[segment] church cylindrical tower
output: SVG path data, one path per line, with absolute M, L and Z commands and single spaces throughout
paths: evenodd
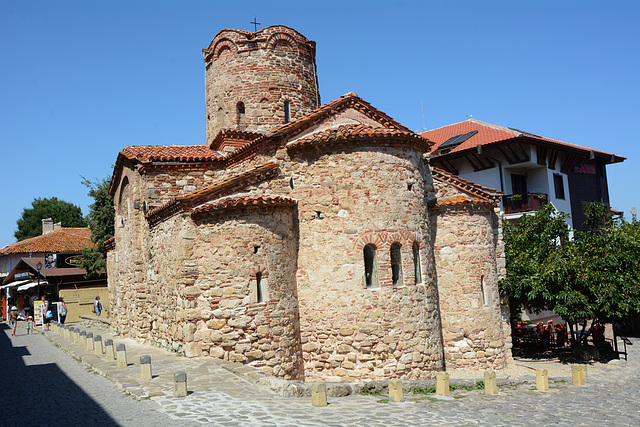
M 266 132 L 304 115 L 320 106 L 315 59 L 315 43 L 289 27 L 277 25 L 254 32 L 226 29 L 219 32 L 203 52 L 205 65 L 207 144 L 223 129 L 234 129 Z

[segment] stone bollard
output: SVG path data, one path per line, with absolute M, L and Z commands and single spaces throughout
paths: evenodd
M 95 335 L 93 341 L 94 339 L 94 354 L 97 356 L 102 356 L 103 353 L 102 338 L 100 335 Z
M 144 355 L 140 357 L 140 378 L 144 380 L 148 380 L 152 379 L 151 358 L 151 357 L 147 355 Z
M 491 370 L 486 370 L 484 373 L 484 378 L 485 394 L 493 396 L 498 395 L 498 391 L 495 371 Z
M 88 332 L 86 335 L 86 349 L 92 351 L 94 350 L 94 343 L 93 334 L 92 332 Z
M 545 369 L 536 369 L 536 384 L 537 390 L 542 391 L 548 391 L 549 389 L 548 378 L 548 371 Z
M 127 366 L 126 351 L 125 344 L 118 344 L 116 347 L 116 364 L 117 368 L 126 368 Z
M 85 348 L 86 348 L 86 331 L 81 331 L 79 334 L 79 342 L 80 347 Z
M 583 374 L 583 379 L 587 379 L 588 378 L 587 371 L 587 365 L 580 365 L 582 366 Z
M 388 382 L 389 394 L 389 402 L 401 402 L 403 394 L 402 385 L 402 381 L 399 379 L 393 379 Z
M 311 389 L 312 405 L 318 407 L 327 406 L 326 384 L 321 382 L 311 383 Z
M 72 334 L 72 339 L 73 343 L 78 343 L 79 339 L 79 330 L 76 326 L 75 328 L 74 326 Z
M 180 397 L 187 397 L 187 374 L 184 372 L 175 372 L 174 375 L 174 387 L 173 396 L 177 398 Z
M 449 374 L 446 372 L 438 372 L 436 378 L 436 395 L 443 395 L 447 396 L 450 395 L 449 378 Z
M 64 339 L 68 341 L 70 338 L 70 329 L 71 327 L 67 325 L 64 329 Z
M 572 365 L 572 383 L 575 385 L 584 385 L 584 381 L 583 372 L 582 366 L 574 365 Z
M 107 339 L 104 341 L 105 349 L 105 360 L 108 361 L 114 361 L 116 360 L 114 348 L 112 339 Z

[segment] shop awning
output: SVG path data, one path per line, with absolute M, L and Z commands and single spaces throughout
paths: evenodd
M 15 281 L 5 285 L 1 286 L 0 285 L 0 290 L 4 290 L 2 289 L 18 286 L 32 281 L 29 279 L 26 280 L 21 280 Z
M 26 284 L 22 285 L 17 288 L 17 291 L 22 291 L 35 287 L 39 285 L 37 282 L 33 282 Z M 46 285 L 47 283 L 45 282 L 41 282 L 40 285 Z

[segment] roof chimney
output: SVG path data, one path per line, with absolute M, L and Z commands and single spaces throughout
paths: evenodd
M 42 233 L 43 235 L 48 233 L 54 231 L 54 224 L 52 218 L 45 218 L 47 219 L 42 219 Z
M 53 231 L 58 230 L 62 228 L 61 223 L 62 222 L 58 222 L 58 223 L 53 224 Z

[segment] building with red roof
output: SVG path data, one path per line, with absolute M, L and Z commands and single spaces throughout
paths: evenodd
M 473 119 L 427 131 L 420 134 L 434 143 L 431 152 L 431 164 L 437 167 L 477 184 L 498 189 L 504 194 L 501 201 L 501 206 L 507 218 L 516 218 L 527 212 L 533 212 L 546 203 L 552 203 L 556 209 L 570 215 L 572 228 L 582 229 L 583 216 L 582 208 L 587 203 L 597 201 L 609 206 L 609 198 L 606 169 L 607 165 L 621 162 L 626 159 L 618 155 L 549 138 L 516 129 L 496 125 Z
M 7 303 L 11 299 L 17 304 L 19 309 L 33 308 L 33 300 L 40 300 L 40 295 L 45 294 L 53 303 L 63 297 L 69 308 L 68 322 L 77 321 L 80 315 L 90 314 L 93 300 L 98 293 L 102 292 L 106 295 L 106 277 L 90 279 L 85 278 L 86 270 L 75 265 L 83 249 L 92 247 L 91 230 L 87 228 L 62 227 L 60 223 L 54 224 L 51 219 L 43 219 L 43 235 L 23 240 L 0 249 L 0 271 L 2 271 L 0 287 L 2 298 L 2 314 L 6 317 Z M 80 302 L 88 298 L 83 294 L 92 295 L 88 304 Z

